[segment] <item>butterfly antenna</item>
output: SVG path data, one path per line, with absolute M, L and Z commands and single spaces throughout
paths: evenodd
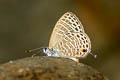
M 41 47 L 39 48 L 32 49 L 28 50 L 25 50 L 26 53 L 30 53 L 40 50 L 40 51 L 44 48 L 46 47 Z
M 91 53 L 90 54 L 95 58 L 97 58 L 97 55 L 95 55 Z

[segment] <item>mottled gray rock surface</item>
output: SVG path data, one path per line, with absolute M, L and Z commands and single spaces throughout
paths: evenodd
M 69 59 L 61 58 L 49 57 L 45 57 L 37 56 L 35 57 L 30 57 L 17 60 L 8 62 L 9 63 L 1 64 L 0 67 L 0 80 L 108 80 L 103 74 L 88 66 L 81 63 L 77 63 Z

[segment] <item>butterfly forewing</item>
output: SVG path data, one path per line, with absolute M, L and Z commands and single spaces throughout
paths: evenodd
M 49 48 L 55 48 L 55 44 L 56 46 L 64 37 L 64 35 L 66 35 L 72 32 L 80 32 L 84 33 L 84 29 L 81 23 L 77 17 L 76 16 L 76 15 L 71 12 L 68 12 L 66 13 L 59 19 L 54 28 L 49 42 Z

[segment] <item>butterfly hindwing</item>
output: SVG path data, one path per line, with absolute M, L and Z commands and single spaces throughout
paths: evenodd
M 88 53 L 89 51 L 90 53 L 91 47 L 91 43 L 89 38 L 86 33 L 77 32 L 75 33 L 74 31 L 73 33 L 69 33 L 65 35 L 64 36 L 58 44 L 56 44 L 54 48 L 56 48 L 57 51 L 58 49 L 59 54 L 64 57 L 83 57 L 87 56 Z M 83 49 L 86 49 L 88 52 L 83 52 Z

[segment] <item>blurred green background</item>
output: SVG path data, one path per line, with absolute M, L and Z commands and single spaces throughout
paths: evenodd
M 89 36 L 91 38 L 92 44 L 92 53 L 98 55 L 97 59 L 95 59 L 90 55 L 85 59 L 80 61 L 83 61 L 84 63 L 89 65 L 108 76 L 111 80 L 120 80 L 120 1 L 118 0 L 0 0 L 0 63 L 4 63 L 13 60 L 25 57 L 31 56 L 33 54 L 28 54 L 24 52 L 24 51 L 28 49 L 32 49 L 43 46 L 48 46 L 50 36 L 53 28 L 58 19 L 67 11 L 71 11 L 76 14 L 81 21 L 84 26 L 86 32 Z

